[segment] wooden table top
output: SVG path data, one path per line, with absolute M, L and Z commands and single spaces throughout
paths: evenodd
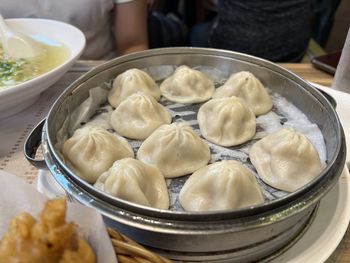
M 325 86 L 330 86 L 333 80 L 333 76 L 317 69 L 310 64 L 305 64 L 285 63 L 281 63 L 280 65 L 290 70 L 306 80 L 312 82 Z M 337 248 L 326 262 L 329 263 L 350 263 L 350 228 L 348 228 L 341 242 Z
M 316 83 L 321 85 L 330 87 L 332 83 L 333 79 L 333 76 L 317 69 L 311 64 L 307 63 L 299 63 L 301 64 L 295 63 L 281 63 L 278 65 L 280 65 L 290 70 L 306 80 L 312 82 Z

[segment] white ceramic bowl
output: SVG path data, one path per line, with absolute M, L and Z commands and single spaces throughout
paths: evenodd
M 69 55 L 67 59 L 64 63 L 41 75 L 32 79 L 17 85 L 0 89 L 0 118 L 4 118 L 19 112 L 29 106 L 36 101 L 42 92 L 56 82 L 61 76 L 65 74 L 81 54 L 85 46 L 85 36 L 80 30 L 73 26 L 62 22 L 44 19 L 28 19 L 22 18 L 20 19 L 7 19 L 6 21 L 11 28 L 20 32 L 30 35 L 39 35 L 49 39 L 52 39 L 65 45 L 69 50 Z

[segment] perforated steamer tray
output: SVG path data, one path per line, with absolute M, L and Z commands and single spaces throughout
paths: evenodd
M 306 82 L 295 75 L 270 62 L 243 54 L 219 50 L 188 48 L 170 48 L 166 49 L 151 50 L 117 58 L 92 70 L 73 83 L 61 96 L 52 108 L 45 123 L 41 139 L 46 163 L 54 177 L 70 195 L 83 204 L 94 207 L 104 215 L 107 223 L 130 236 L 137 241 L 146 245 L 171 252 L 174 257 L 193 260 L 205 257 L 205 261 L 231 258 L 230 261 L 255 260 L 268 255 L 289 243 L 303 228 L 320 198 L 335 184 L 345 163 L 345 152 L 344 135 L 337 116 L 329 102 Z M 320 176 L 304 187 L 293 193 L 287 194 L 265 190 L 269 196 L 264 204 L 236 210 L 219 211 L 203 213 L 152 209 L 115 198 L 105 194 L 77 177 L 65 164 L 56 147 L 58 134 L 68 136 L 69 130 L 60 128 L 66 124 L 67 118 L 89 95 L 89 91 L 130 68 L 150 68 L 162 65 L 184 65 L 192 67 L 211 67 L 229 73 L 248 70 L 258 77 L 270 90 L 272 94 L 276 93 L 287 99 L 307 116 L 309 120 L 320 128 L 325 142 L 327 166 Z M 283 111 L 285 107 L 279 108 L 277 103 L 274 112 L 283 117 L 275 119 L 284 122 L 292 122 Z M 189 118 L 190 124 L 196 129 L 196 123 L 191 123 L 192 118 L 191 114 L 180 116 L 180 118 Z M 259 122 L 258 134 L 264 132 L 265 127 Z M 244 156 L 244 150 L 240 149 L 238 153 Z M 178 107 L 169 106 L 173 112 Z M 192 111 L 186 108 L 185 112 Z
M 172 123 L 177 122 L 184 122 L 192 127 L 195 132 L 209 145 L 211 152 L 211 159 L 209 163 L 212 163 L 223 160 L 237 160 L 246 166 L 256 177 L 265 197 L 266 202 L 281 198 L 289 193 L 271 187 L 263 182 L 259 177 L 249 159 L 249 150 L 254 143 L 265 136 L 286 126 L 292 127 L 306 135 L 316 148 L 319 153 L 322 162 L 326 163 L 326 148 L 322 133 L 316 124 L 311 123 L 309 119 L 296 107 L 286 99 L 275 92 L 269 90 L 274 106 L 272 110 L 266 114 L 257 117 L 257 132 L 252 140 L 240 145 L 233 147 L 223 147 L 210 142 L 203 137 L 202 138 L 197 119 L 197 114 L 199 109 L 203 103 L 189 104 L 174 103 L 162 97 L 160 103 L 165 106 L 172 116 Z M 94 124 L 109 130 L 110 132 L 115 133 L 109 122 L 113 109 L 107 102 L 97 109 L 95 114 L 86 122 L 84 121 L 82 126 Z M 170 210 L 177 211 L 183 211 L 178 199 L 178 195 L 183 185 L 190 175 L 180 177 L 166 180 L 170 197 Z M 177 67 L 174 65 L 162 65 L 141 69 L 150 75 L 159 85 L 166 78 L 172 74 Z M 227 80 L 227 76 L 230 76 L 230 72 L 223 72 L 215 68 L 198 66 L 194 68 L 209 76 L 213 81 L 216 88 L 220 86 Z M 130 139 L 128 140 L 134 151 L 135 156 L 143 141 Z M 111 87 L 113 80 L 102 85 L 106 90 Z M 91 93 L 91 96 L 97 96 L 102 94 Z M 77 124 L 73 126 L 79 127 Z

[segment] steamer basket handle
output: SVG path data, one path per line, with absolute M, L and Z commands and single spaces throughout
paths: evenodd
M 41 143 L 41 136 L 44 124 L 45 124 L 46 119 L 43 119 L 31 132 L 26 140 L 24 144 L 24 154 L 27 160 L 34 166 L 39 169 L 47 169 L 47 167 L 44 159 L 35 159 L 35 155 Z

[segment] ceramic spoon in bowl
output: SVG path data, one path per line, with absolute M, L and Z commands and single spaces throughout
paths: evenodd
M 30 58 L 35 57 L 45 52 L 45 48 L 37 41 L 24 34 L 11 29 L 6 23 L 1 14 L 0 15 L 0 33 L 1 41 L 4 52 L 8 57 L 16 58 Z

